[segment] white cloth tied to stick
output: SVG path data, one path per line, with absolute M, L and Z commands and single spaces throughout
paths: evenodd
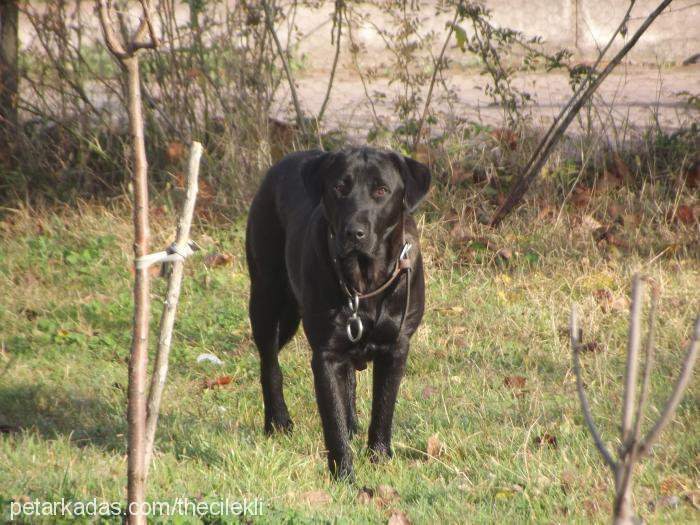
M 195 252 L 199 250 L 199 246 L 194 241 L 190 240 L 183 246 L 179 246 L 175 243 L 172 243 L 166 250 L 145 255 L 134 260 L 135 267 L 137 270 L 147 268 L 154 264 L 166 262 L 183 261 Z

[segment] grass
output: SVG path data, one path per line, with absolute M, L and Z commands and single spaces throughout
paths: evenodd
M 426 319 L 414 339 L 395 417 L 395 458 L 376 466 L 363 455 L 371 403 L 371 374 L 359 373 L 357 402 L 362 431 L 353 442 L 358 488 L 329 480 L 305 339 L 298 335 L 281 356 L 287 398 L 295 429 L 291 436 L 264 437 L 257 354 L 250 338 L 246 307 L 248 282 L 243 253 L 244 219 L 223 226 L 200 223 L 192 236 L 209 252 L 233 254 L 233 265 L 207 268 L 200 253 L 187 264 L 148 495 L 153 500 L 263 497 L 264 513 L 254 523 L 386 523 L 394 509 L 402 511 L 412 523 L 607 523 L 611 512 L 612 482 L 585 428 L 576 397 L 566 330 L 571 302 L 579 303 L 586 341 L 598 342 L 600 350 L 584 355 L 584 372 L 595 418 L 607 438 L 617 435 L 627 325 L 625 302 L 634 271 L 646 272 L 661 284 L 657 363 L 648 418 L 654 418 L 670 391 L 695 317 L 700 311 L 697 225 L 670 225 L 631 194 L 620 204 L 640 215 L 639 225 L 624 228 L 625 248 L 596 243 L 581 217 L 605 210 L 607 197 L 592 200 L 585 211 L 565 208 L 559 218 L 537 218 L 544 205 L 536 199 L 493 232 L 462 218 L 465 228 L 486 241 L 458 241 L 449 234 L 452 225 L 431 202 L 420 216 L 428 279 Z M 130 227 L 128 206 L 82 205 L 39 212 L 24 209 L 8 214 L 0 225 L 1 341 L 0 374 L 0 516 L 8 520 L 11 501 L 99 500 L 124 502 L 126 495 L 125 409 L 131 314 Z M 700 390 L 697 371 L 675 418 L 651 456 L 640 463 L 634 489 L 636 509 L 648 523 L 697 523 L 700 480 Z M 174 221 L 167 210 L 153 222 L 154 249 L 168 243 Z M 195 363 L 199 353 L 212 352 L 225 361 L 223 366 Z M 362 500 L 357 491 L 364 486 L 386 494 L 389 486 L 399 493 Z M 239 522 L 210 515 L 201 519 L 181 518 L 177 523 L 216 523 Z M 233 377 L 229 385 L 205 390 L 204 381 L 224 375 Z M 428 440 L 436 434 L 440 452 L 436 459 L 427 458 Z M 154 298 L 163 297 L 164 281 L 155 280 Z M 508 248 L 508 257 L 497 256 L 495 248 Z M 461 195 L 452 193 L 459 217 Z M 678 496 L 678 506 L 668 505 L 667 496 Z M 605 290 L 610 303 L 600 303 L 600 290 Z M 160 313 L 155 299 L 153 332 Z M 26 515 L 22 522 L 43 522 Z

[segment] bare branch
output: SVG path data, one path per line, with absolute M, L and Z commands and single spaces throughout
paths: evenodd
M 597 448 L 607 465 L 615 472 L 618 467 L 611 454 L 606 447 L 593 421 L 588 401 L 583 384 L 580 367 L 579 357 L 580 341 L 581 337 L 577 322 L 576 306 L 574 304 L 572 308 L 570 324 L 570 333 L 573 356 L 573 363 L 574 373 L 576 377 L 577 391 L 585 421 Z
M 633 449 L 634 456 L 636 456 L 636 444 L 639 440 L 645 409 L 649 394 L 651 371 L 653 364 L 654 340 L 656 311 L 658 299 L 658 287 L 652 281 L 651 286 L 651 304 L 648 316 L 648 327 L 647 338 L 645 344 L 645 360 L 644 365 L 643 380 L 635 418 L 634 431 L 629 444 Z
M 342 25 L 344 4 L 344 0 L 336 0 L 335 4 L 334 19 L 334 28 L 337 28 L 337 33 L 335 36 L 335 42 L 336 46 L 334 59 L 325 96 L 320 109 L 317 119 L 319 123 L 322 121 L 327 105 L 329 101 L 332 87 L 340 54 L 341 48 Z
M 153 452 L 161 400 L 167 376 L 174 323 L 184 269 L 184 260 L 175 260 L 168 281 L 167 295 L 160 322 L 160 332 L 157 352 L 150 385 L 146 426 L 145 470 L 147 476 Z M 187 179 L 186 197 L 178 224 L 175 245 L 181 254 L 188 244 L 198 188 L 197 184 L 201 157 L 203 149 L 199 142 L 193 142 L 190 154 Z
M 548 131 L 539 143 L 522 173 L 517 179 L 505 201 L 495 213 L 489 224 L 496 227 L 503 219 L 520 201 L 531 184 L 539 174 L 553 148 L 558 142 L 570 124 L 583 106 L 587 102 L 610 73 L 636 44 L 639 39 L 653 22 L 673 0 L 663 0 L 645 20 L 630 39 L 594 79 L 592 70 L 576 92 L 554 120 Z M 603 50 L 607 50 L 628 21 L 631 5 L 626 16 Z M 596 65 L 602 61 L 603 56 L 599 55 Z
M 623 446 L 627 446 L 632 430 L 632 420 L 635 401 L 639 350 L 640 342 L 640 333 L 642 302 L 642 298 L 644 287 L 644 282 L 638 273 L 634 277 L 632 287 L 632 298 L 630 308 L 630 317 L 628 343 L 627 361 L 625 370 L 624 389 L 623 407 L 621 429 L 621 435 Z
M 422 114 L 417 126 L 417 130 L 415 136 L 413 144 L 413 150 L 415 151 L 420 141 L 421 132 L 427 118 L 434 88 L 437 78 L 437 76 L 441 69 L 441 65 L 456 24 L 460 13 L 461 2 L 455 7 L 455 14 L 452 21 L 449 25 L 449 29 L 444 42 L 440 53 L 438 57 L 434 62 L 433 73 L 431 79 Z
M 296 87 L 290 65 L 283 47 L 280 41 L 274 26 L 274 16 L 269 0 L 263 0 L 261 3 L 265 13 L 265 21 L 268 31 L 272 37 L 276 47 L 286 75 L 297 119 L 297 124 L 304 135 L 307 135 L 306 124 L 303 117 L 303 113 L 301 107 L 298 97 Z
M 687 352 L 682 367 L 681 372 L 670 397 L 661 415 L 656 423 L 638 447 L 638 453 L 640 456 L 648 452 L 655 443 L 664 427 L 670 422 L 690 380 L 700 347 L 700 315 L 696 320 Z
M 113 24 L 114 22 L 113 14 L 114 12 L 111 0 L 107 0 L 106 4 L 104 0 L 98 0 L 97 6 L 100 19 L 100 24 L 102 28 L 106 44 L 109 50 L 117 59 L 121 60 L 128 57 L 123 44 L 115 32 Z

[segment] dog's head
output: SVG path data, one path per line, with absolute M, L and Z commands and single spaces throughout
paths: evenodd
M 391 152 L 365 148 L 333 153 L 322 153 L 306 162 L 301 169 L 305 187 L 313 202 L 322 204 L 325 216 L 335 236 L 338 255 L 344 256 L 352 252 L 357 252 L 371 257 L 399 224 L 404 207 L 408 212 L 413 211 L 423 199 L 429 189 L 431 178 L 429 170 L 426 166 L 412 159 Z

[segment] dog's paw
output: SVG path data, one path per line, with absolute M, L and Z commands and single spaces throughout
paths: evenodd
M 291 433 L 293 429 L 294 425 L 292 420 L 288 417 L 285 418 L 271 419 L 265 422 L 264 430 L 266 435 L 271 435 L 275 433 Z
M 393 452 L 390 446 L 386 444 L 380 443 L 375 444 L 371 444 L 368 449 L 369 458 L 372 463 L 378 463 L 385 460 L 389 459 L 393 456 Z
M 345 461 L 338 462 L 329 458 L 329 467 L 332 478 L 336 481 L 345 482 L 351 484 L 355 483 L 356 480 L 354 470 L 351 462 Z

